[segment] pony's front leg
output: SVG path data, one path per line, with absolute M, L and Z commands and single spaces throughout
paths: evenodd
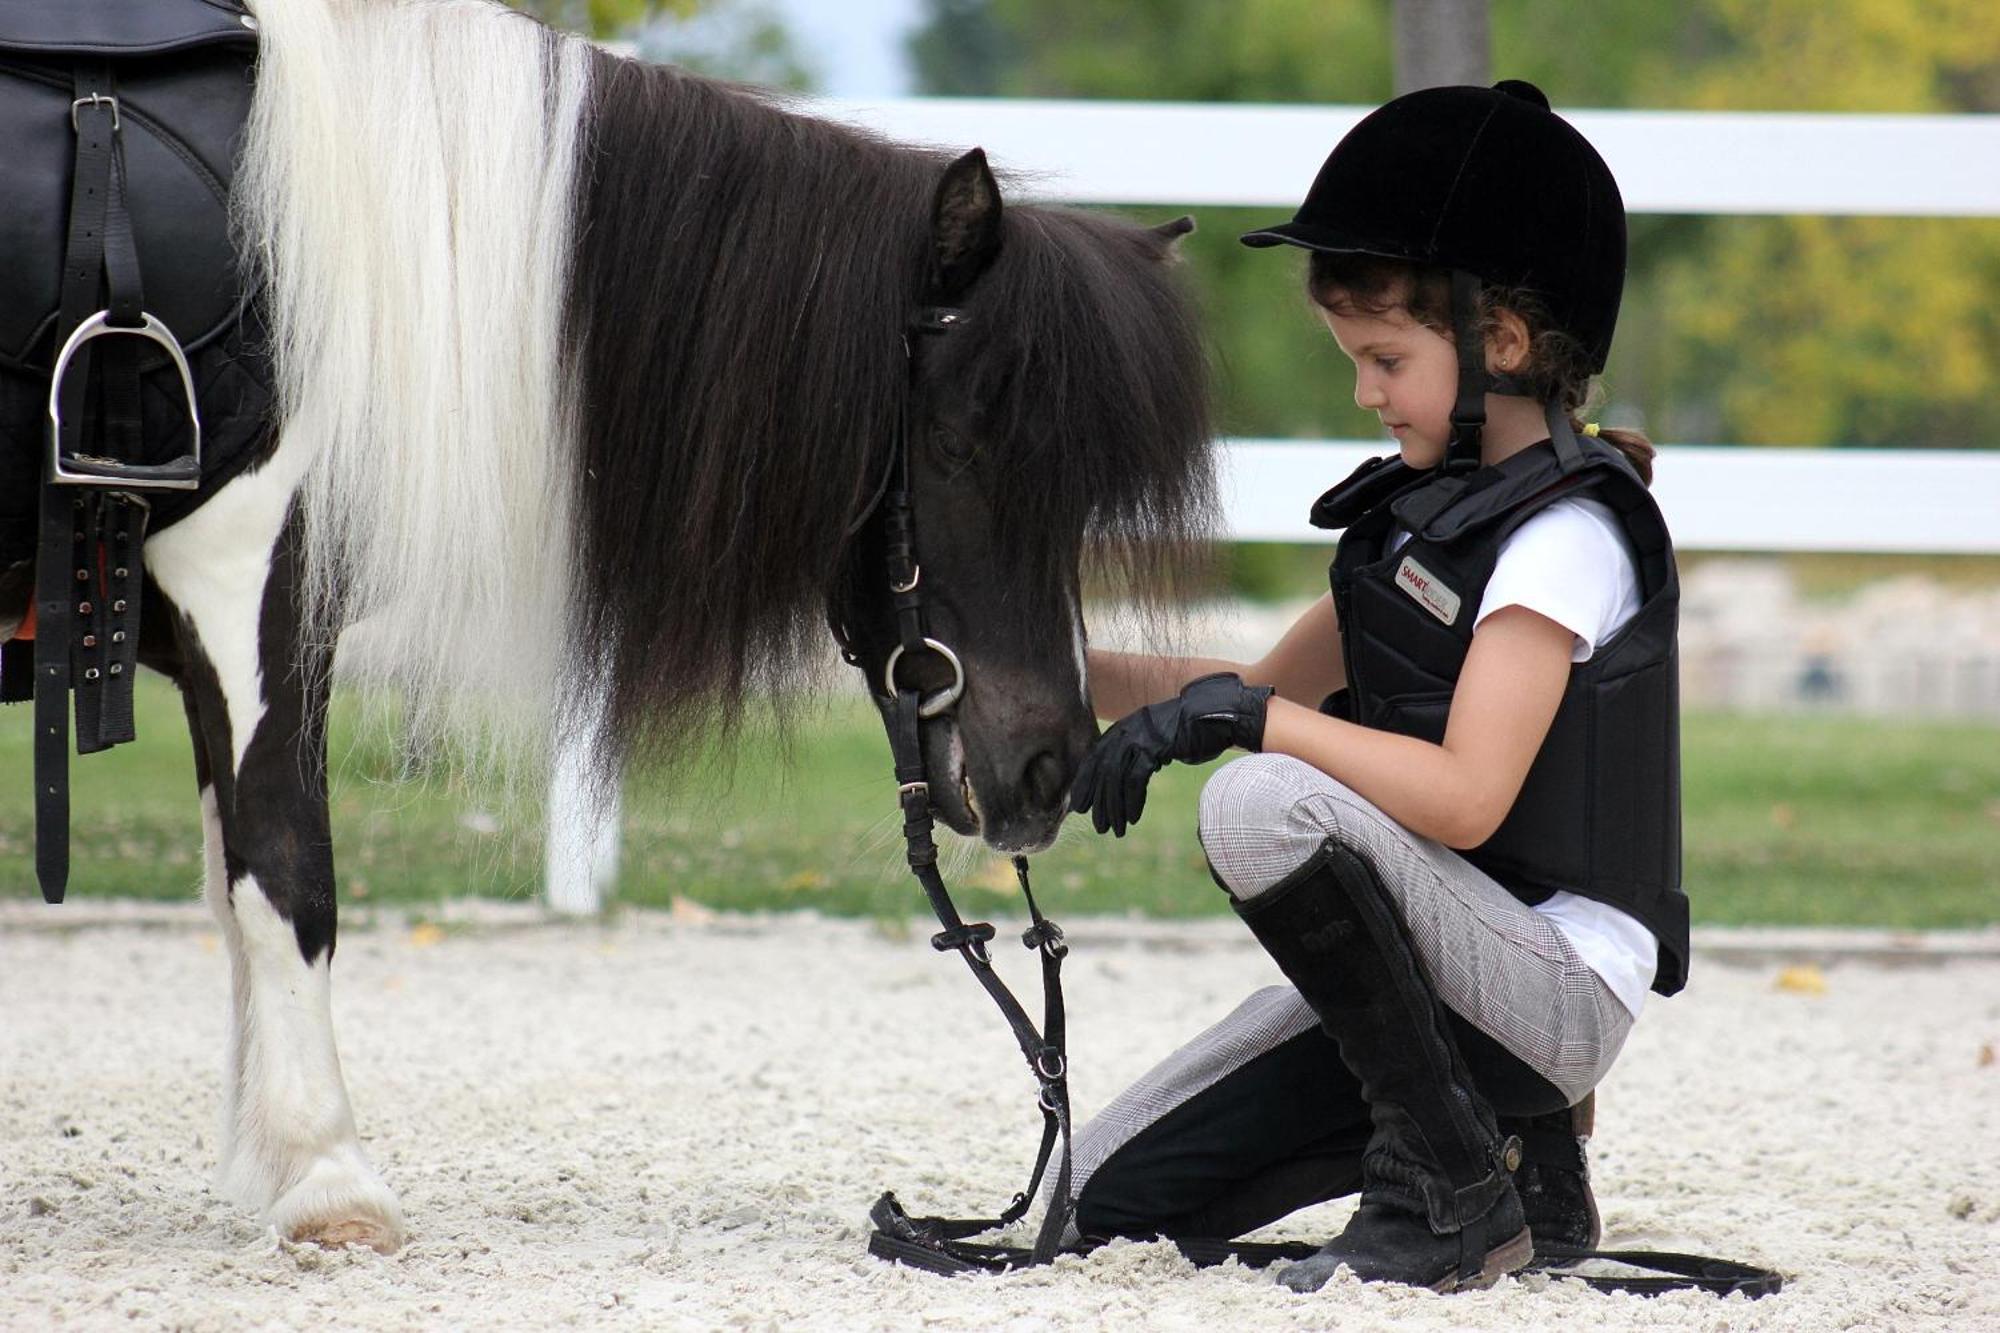
M 335 942 L 334 876 L 325 797 L 324 711 L 327 661 L 302 645 L 294 590 L 296 523 L 290 520 L 291 489 L 268 467 L 230 483 L 200 510 L 147 544 L 148 567 L 178 613 L 186 697 L 197 754 L 206 848 L 206 898 L 218 920 L 231 957 L 233 1005 L 218 1187 L 288 1238 L 333 1246 L 358 1243 L 391 1252 L 404 1237 L 400 1208 L 360 1147 L 337 1055 L 331 1021 L 330 968 Z

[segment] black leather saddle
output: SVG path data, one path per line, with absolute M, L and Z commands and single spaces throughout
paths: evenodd
M 229 189 L 253 90 L 257 23 L 238 0 L 0 0 L 0 446 L 0 603 L 8 634 L 30 626 L 17 612 L 27 533 L 32 532 L 32 634 L 0 646 L 0 702 L 34 698 L 37 875 L 46 899 L 61 902 L 67 880 L 69 705 L 74 694 L 77 750 L 89 753 L 134 739 L 132 681 L 136 671 L 147 529 L 198 504 L 203 485 L 224 479 L 213 445 L 221 423 L 225 466 L 238 466 L 265 428 L 270 368 L 246 274 L 230 238 Z
M 215 337 L 235 316 L 242 288 L 228 226 L 228 186 L 252 91 L 256 31 L 243 6 L 219 0 L 0 0 L 0 241 L 0 365 L 46 376 L 53 365 L 76 140 L 72 111 L 78 61 L 101 61 L 115 76 L 124 199 L 144 280 L 145 305 L 190 355 Z M 161 364 L 165 350 L 147 349 L 148 364 Z

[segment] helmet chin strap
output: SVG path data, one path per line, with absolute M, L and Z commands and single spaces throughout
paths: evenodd
M 1485 398 L 1488 393 L 1534 398 L 1534 390 L 1515 376 L 1490 372 L 1485 367 L 1485 342 L 1480 322 L 1481 279 L 1463 270 L 1453 269 L 1450 274 L 1451 313 L 1458 364 L 1458 394 L 1451 416 L 1453 430 L 1444 465 L 1447 472 L 1471 471 L 1481 465 L 1481 439 L 1486 419 Z

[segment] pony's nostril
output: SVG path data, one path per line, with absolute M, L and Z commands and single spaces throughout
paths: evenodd
M 1063 763 L 1051 752 L 1046 750 L 1037 753 L 1028 763 L 1023 774 L 1023 790 L 1032 808 L 1045 809 L 1053 807 L 1067 798 L 1067 783 Z

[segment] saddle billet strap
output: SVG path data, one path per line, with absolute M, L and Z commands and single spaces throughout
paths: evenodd
M 103 747 L 97 743 L 102 723 L 107 608 L 105 604 L 99 543 L 102 521 L 102 497 L 88 495 L 77 510 L 73 526 L 70 564 L 75 572 L 75 602 L 70 641 L 71 678 L 77 751 L 80 755 Z
M 144 578 L 139 564 L 149 510 L 143 498 L 102 491 L 85 498 L 77 537 L 79 586 L 87 591 L 86 602 L 79 604 L 80 631 L 74 637 L 73 665 L 78 754 L 89 754 L 136 739 L 132 682 L 136 670 L 140 593 Z
M 107 607 L 104 671 L 107 679 L 98 736 L 101 748 L 136 740 L 134 698 L 143 581 L 142 552 L 150 514 L 150 504 L 140 496 L 115 493 L 106 496 L 101 511 L 105 516 L 105 584 L 103 591 Z

